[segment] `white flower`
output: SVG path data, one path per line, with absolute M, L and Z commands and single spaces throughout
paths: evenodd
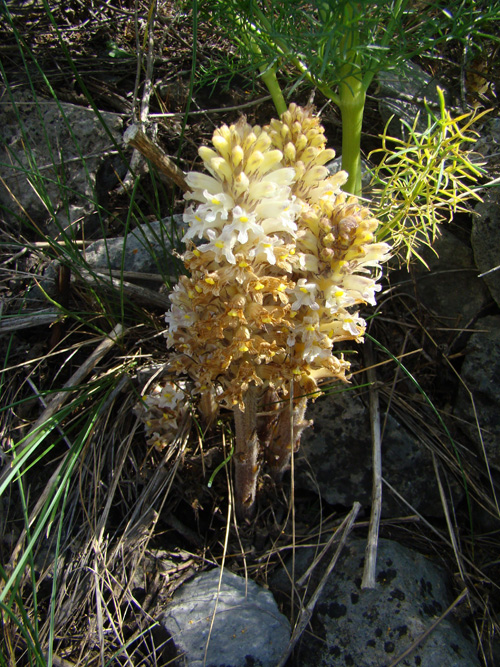
M 270 172 L 263 176 L 262 181 L 271 181 L 277 184 L 282 185 L 288 186 L 292 184 L 296 177 L 296 170 L 292 167 L 283 167 Z
M 318 258 L 314 255 L 307 253 L 299 252 L 301 253 L 297 253 L 299 267 L 302 271 L 306 271 L 313 275 L 317 274 L 319 270 Z
M 314 340 L 323 335 L 319 329 L 319 316 L 318 312 L 314 310 L 310 310 L 308 315 L 305 316 L 300 323 L 298 323 L 290 333 L 286 342 L 291 347 L 295 346 L 295 342 L 299 336 L 303 343 Z
M 267 262 L 272 265 L 276 265 L 276 259 L 274 251 L 274 247 L 283 245 L 282 241 L 278 237 L 274 236 L 272 237 L 266 236 L 260 240 L 254 247 L 249 250 L 248 255 L 251 258 L 255 258 L 256 262 Z
M 197 235 L 200 239 L 205 236 L 208 229 L 217 229 L 223 227 L 234 204 L 233 200 L 230 196 L 220 192 L 213 194 L 207 190 L 203 190 L 203 198 L 206 203 L 201 204 L 194 211 L 193 207 L 188 207 L 184 213 L 183 220 L 191 226 L 181 240 L 185 241 Z
M 255 212 L 261 219 L 276 218 L 286 218 L 290 221 L 293 221 L 302 208 L 294 195 L 289 199 L 285 199 L 277 201 L 273 200 L 266 200 L 255 207 Z
M 330 200 L 334 201 L 336 197 L 341 191 L 341 187 L 346 183 L 348 176 L 347 172 L 344 171 L 340 171 L 325 179 L 317 181 L 317 185 L 309 188 L 308 195 L 308 199 L 310 204 L 318 203 L 321 200 Z
M 276 218 L 267 218 L 262 223 L 262 228 L 265 234 L 280 233 L 284 232 L 289 234 L 293 237 L 296 237 L 295 233 L 297 229 L 297 225 L 290 216 L 285 214 Z
M 186 174 L 186 181 L 192 191 L 188 192 L 184 195 L 184 199 L 194 199 L 202 202 L 207 200 L 202 191 L 208 191 L 215 194 L 221 190 L 221 183 L 214 178 L 205 174 L 197 172 L 190 172 Z
M 337 312 L 340 308 L 344 308 L 355 304 L 356 302 L 352 295 L 343 288 L 335 284 L 331 284 L 324 290 L 325 302 L 326 308 L 330 309 L 333 313 Z
M 176 409 L 178 403 L 185 400 L 185 396 L 184 392 L 180 390 L 171 382 L 167 382 L 164 386 L 158 385 L 151 396 L 150 394 L 145 400 L 146 405 L 154 405 L 161 409 L 167 408 Z
M 207 230 L 215 228 L 214 221 L 209 221 L 204 217 L 203 204 L 195 210 L 191 207 L 187 208 L 183 215 L 183 221 L 189 224 L 189 228 L 182 238 L 183 242 L 196 236 L 201 238 L 205 235 Z
M 307 342 L 304 348 L 303 355 L 304 360 L 309 364 L 316 360 L 320 355 L 324 355 L 327 359 L 331 353 L 329 347 L 325 349 L 325 348 L 320 346 L 319 341 L 315 340 Z
M 197 315 L 192 311 L 186 309 L 186 299 L 188 299 L 185 290 L 182 285 L 177 284 L 170 296 L 171 305 L 171 309 L 165 313 L 165 319 L 168 329 L 166 333 L 167 337 L 167 345 L 171 346 L 173 338 L 172 334 L 180 328 L 188 327 L 197 320 Z
M 230 227 L 225 227 L 220 235 L 211 229 L 207 230 L 207 235 L 210 241 L 209 243 L 199 246 L 198 250 L 203 253 L 206 252 L 213 252 L 215 261 L 220 264 L 225 260 L 231 264 L 236 264 L 236 259 L 232 250 L 236 242 L 236 238 L 231 232 Z
M 179 328 L 185 327 L 194 322 L 196 318 L 194 312 L 187 312 L 178 306 L 173 304 L 170 311 L 165 313 L 165 320 L 167 325 L 170 332 L 175 332 Z
M 236 232 L 238 233 L 237 240 L 240 244 L 245 244 L 248 240 L 248 232 L 251 231 L 257 238 L 261 238 L 264 234 L 262 227 L 256 223 L 256 218 L 255 214 L 250 214 L 243 210 L 240 206 L 236 206 L 232 212 L 232 223 L 225 228 L 225 232 L 227 228 L 228 233 Z
M 376 283 L 373 279 L 365 276 L 361 276 L 354 274 L 348 274 L 344 276 L 343 283 L 343 287 L 354 296 L 359 295 L 358 300 L 359 302 L 359 297 L 364 301 L 372 305 L 376 305 L 375 292 L 379 291 L 382 289 L 381 285 Z
M 204 217 L 207 221 L 212 222 L 218 219 L 227 220 L 230 212 L 234 205 L 233 199 L 228 195 L 220 192 L 215 194 L 213 194 L 204 189 L 203 194 L 206 200 L 206 204 L 203 208 Z
M 362 336 L 366 326 L 365 320 L 361 318 L 356 314 L 345 313 L 341 315 L 342 328 L 356 338 Z
M 331 345 L 331 341 L 325 334 L 320 331 L 320 320 L 318 312 L 311 310 L 295 328 L 290 334 L 287 340 L 287 344 L 291 347 L 295 346 L 296 339 L 300 337 L 300 339 L 304 345 L 304 349 L 302 353 L 303 358 L 307 363 L 311 363 L 314 359 L 326 349 L 330 349 Z
M 378 267 L 379 263 L 387 261 L 390 257 L 390 246 L 385 243 L 371 243 L 368 247 L 366 254 L 358 259 L 356 258 L 353 260 L 358 267 Z
M 308 279 L 302 278 L 298 280 L 295 288 L 287 290 L 295 299 L 292 305 L 292 310 L 297 311 L 303 306 L 307 306 L 313 310 L 319 310 L 319 305 L 316 301 L 316 295 L 317 287 L 316 283 L 306 281 Z

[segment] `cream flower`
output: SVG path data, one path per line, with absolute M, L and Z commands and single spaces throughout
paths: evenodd
M 232 211 L 232 222 L 226 228 L 227 232 L 230 233 L 236 232 L 237 234 L 236 238 L 239 244 L 247 244 L 249 232 L 252 232 L 255 238 L 261 238 L 264 233 L 262 226 L 256 222 L 257 216 L 252 213 L 248 213 L 238 205 Z
M 270 236 L 265 236 L 258 241 L 254 246 L 248 249 L 248 257 L 255 260 L 256 264 L 262 264 L 264 261 L 271 265 L 275 265 L 276 261 L 275 248 L 283 244 L 283 242 L 276 236 L 268 237 Z
M 210 242 L 199 246 L 198 251 L 202 253 L 212 253 L 214 260 L 220 264 L 226 261 L 232 264 L 236 264 L 236 259 L 233 253 L 233 248 L 236 242 L 236 238 L 232 233 L 229 227 L 225 227 L 222 233 L 218 234 L 210 229 L 206 231 Z
M 325 307 L 333 313 L 337 312 L 341 309 L 354 305 L 357 301 L 351 293 L 342 286 L 330 282 L 330 283 L 324 291 L 325 303 Z
M 147 442 L 156 449 L 161 451 L 173 441 L 177 434 L 179 418 L 186 412 L 188 405 L 186 399 L 186 387 L 169 381 L 165 381 L 155 385 L 149 393 L 142 397 L 142 399 L 135 407 L 136 414 L 143 422 L 145 427 Z
M 183 242 L 196 236 L 201 238 L 206 235 L 207 230 L 221 228 L 227 219 L 234 204 L 232 198 L 223 193 L 212 194 L 204 189 L 203 196 L 207 203 L 199 205 L 195 210 L 192 206 L 188 207 L 183 216 L 183 221 L 189 224 L 189 228 L 183 237 Z
M 298 281 L 294 289 L 289 291 L 289 292 L 292 297 L 292 310 L 296 311 L 304 306 L 312 309 L 313 310 L 318 310 L 320 306 L 316 300 L 318 287 L 315 282 L 307 282 L 307 279 L 301 277 Z
M 354 274 L 345 275 L 342 283 L 345 290 L 352 295 L 357 302 L 365 302 L 376 306 L 375 293 L 381 290 L 381 285 L 377 283 L 371 278 Z
M 185 278 L 181 290 L 172 292 L 172 309 L 166 318 L 168 343 L 179 351 L 188 350 L 192 358 L 183 361 L 196 382 L 201 371 L 205 382 L 221 382 L 225 387 L 218 400 L 242 404 L 241 363 L 246 369 L 251 357 L 259 366 L 250 376 L 265 378 L 286 390 L 287 376 L 313 390 L 322 363 L 325 373 L 344 378 L 349 365 L 334 351 L 334 342 L 351 338 L 361 340 L 365 327 L 364 319 L 349 310 L 358 303 L 373 304 L 380 287 L 372 274 L 388 256 L 388 246 L 374 242 L 374 232 L 378 223 L 367 208 L 339 191 L 347 176 L 342 171 L 330 176 L 324 166 L 335 154 L 326 145 L 324 130 L 310 110 L 291 105 L 281 119 L 272 121 L 268 127 L 251 126 L 244 121 L 217 129 L 213 137 L 213 148 L 201 147 L 200 155 L 210 175 L 189 173 L 188 182 L 193 191 L 187 196 L 199 204 L 187 208 L 184 219 L 190 226 L 183 238 L 204 237 L 208 242 L 185 253 L 185 261 L 192 278 Z M 248 335 L 242 343 L 234 334 L 243 326 Z M 262 364 L 262 345 L 270 346 L 263 357 L 278 362 Z M 294 352 L 289 357 L 291 342 Z

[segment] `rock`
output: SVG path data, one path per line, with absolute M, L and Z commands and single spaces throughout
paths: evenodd
M 42 199 L 49 200 L 51 208 L 56 214 L 70 206 L 75 210 L 71 215 L 79 216 L 82 212 L 89 213 L 94 209 L 94 192 L 95 176 L 103 155 L 114 148 L 113 137 L 117 144 L 121 144 L 122 120 L 120 115 L 101 111 L 101 116 L 111 136 L 107 132 L 93 110 L 50 99 L 40 99 L 35 102 L 30 92 L 14 93 L 13 102 L 2 105 L 0 114 L 3 142 L 8 156 L 0 165 L 0 173 L 12 195 L 4 188 L 0 188 L 0 203 L 17 215 L 19 211 L 14 196 L 29 216 L 36 221 L 45 220 L 50 217 Z M 10 222 L 14 227 L 16 216 L 10 215 Z
M 368 507 L 371 503 L 372 481 L 372 444 L 369 413 L 362 400 L 350 391 L 343 391 L 325 396 L 309 406 L 307 416 L 315 421 L 313 426 L 304 432 L 296 464 L 296 488 L 318 489 L 322 498 L 330 504 L 351 507 L 355 500 Z M 442 508 L 430 454 L 414 435 L 389 414 L 382 440 L 382 475 L 417 511 L 430 516 L 442 516 Z M 382 509 L 384 517 L 401 514 L 402 505 L 388 489 L 384 486 Z M 459 499 L 462 491 L 454 484 L 455 500 Z
M 131 271 L 139 273 L 159 273 L 165 275 L 175 273 L 173 266 L 172 250 L 181 245 L 180 240 L 184 232 L 182 215 L 173 215 L 174 224 L 173 226 L 170 218 L 141 225 L 129 233 L 126 238 L 122 237 L 98 240 L 88 246 L 85 252 L 85 259 L 92 269 L 109 269 Z M 177 229 L 178 239 L 172 239 L 172 232 Z
M 279 611 L 272 594 L 251 581 L 224 570 L 220 590 L 219 583 L 220 569 L 215 569 L 201 574 L 178 590 L 160 622 L 172 637 L 182 661 L 174 663 L 194 667 L 245 667 L 252 665 L 263 667 L 275 667 L 288 644 L 291 634 L 289 622 Z M 208 641 L 208 648 L 205 662 L 205 652 Z M 214 610 L 215 618 L 212 626 Z
M 500 470 L 500 413 L 499 409 L 500 401 L 500 384 L 498 380 L 500 376 L 500 315 L 480 318 L 476 323 L 474 329 L 478 331 L 472 335 L 466 346 L 465 357 L 461 372 L 461 376 L 467 388 L 472 392 L 477 418 L 481 427 L 483 440 L 489 464 Z M 484 456 L 478 434 L 474 410 L 469 393 L 461 386 L 458 395 L 454 413 L 460 417 L 462 428 L 472 442 L 476 444 L 479 461 L 484 463 Z M 487 464 L 483 463 L 485 473 Z
M 396 285 L 400 279 L 402 281 L 401 291 L 416 295 L 419 303 L 443 320 L 443 323 L 451 327 L 462 326 L 474 319 L 490 300 L 490 296 L 482 280 L 478 278 L 478 273 L 471 248 L 459 239 L 446 228 L 441 227 L 439 236 L 431 249 L 427 247 L 420 248 L 419 252 L 429 268 L 418 262 L 414 262 L 411 277 L 407 271 L 402 271 L 391 284 Z
M 296 653 L 296 663 L 302 667 L 363 667 L 386 666 L 393 661 L 425 632 L 452 602 L 447 575 L 426 557 L 395 542 L 383 539 L 379 540 L 375 589 L 361 589 L 366 540 L 352 539 L 347 544 L 317 603 L 312 619 L 312 632 L 304 637 Z M 464 632 L 452 616 L 448 615 L 410 655 L 399 664 L 409 666 L 479 667 L 480 663 L 468 628 Z M 312 560 L 315 552 L 311 550 L 297 552 L 295 566 L 296 577 L 300 576 Z M 290 584 L 286 573 L 281 572 L 270 583 L 289 596 Z M 314 571 L 308 591 L 314 591 L 322 573 Z
M 419 119 L 417 123 L 417 130 L 423 132 L 427 127 L 427 113 L 421 100 L 425 99 L 439 105 L 439 99 L 436 89 L 438 82 L 425 73 L 418 65 L 408 61 L 397 68 L 389 71 L 382 71 L 378 73 L 379 95 L 379 111 L 385 125 L 389 122 L 388 135 L 400 138 L 407 136 L 407 130 L 403 124 L 403 122 L 412 127 L 416 117 L 420 113 Z M 420 100 L 419 105 L 412 100 Z
M 500 144 L 500 117 L 486 117 L 481 120 L 479 131 L 475 125 L 473 128 L 479 135 L 472 149 L 488 159 L 488 165 L 490 173 L 493 171 L 492 167 L 500 164 L 500 157 L 498 151 L 498 147 Z
M 157 292 L 164 282 L 146 274 L 155 274 L 160 277 L 175 278 L 179 272 L 180 264 L 172 255 L 174 248 L 182 246 L 180 240 L 184 232 L 184 225 L 181 215 L 173 215 L 173 226 L 170 218 L 141 225 L 132 231 L 125 237 L 116 237 L 108 239 L 99 239 L 88 246 L 84 252 L 84 258 L 90 269 L 106 273 L 111 270 L 137 273 L 130 281 Z M 47 305 L 45 293 L 57 300 L 56 282 L 58 278 L 58 261 L 52 261 L 46 267 L 42 277 L 32 284 L 26 293 L 26 301 L 31 307 Z M 145 274 L 143 279 L 139 274 Z
M 497 187 L 489 191 L 484 198 L 483 203 L 476 204 L 471 239 L 475 260 L 479 273 L 485 273 L 493 269 L 498 268 L 482 278 L 495 301 L 500 307 L 500 188 Z

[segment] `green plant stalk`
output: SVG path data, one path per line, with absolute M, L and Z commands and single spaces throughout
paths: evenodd
M 366 94 L 360 67 L 358 63 L 359 57 L 358 51 L 359 39 L 359 34 L 354 14 L 357 10 L 348 3 L 344 10 L 344 24 L 351 27 L 347 32 L 340 45 L 340 50 L 346 54 L 345 64 L 341 67 L 339 89 L 339 104 L 342 121 L 342 169 L 348 173 L 348 179 L 343 190 L 359 197 L 362 193 L 361 176 L 361 133 Z
M 276 66 L 261 66 L 260 68 L 261 74 L 261 78 L 269 90 L 279 116 L 281 116 L 288 108 L 276 76 Z
M 349 177 L 343 189 L 347 192 L 360 197 L 362 193 L 361 162 L 361 134 L 366 94 L 361 82 L 356 79 L 352 82 L 348 81 L 340 83 L 340 107 L 342 123 L 342 169 L 348 173 Z
M 287 105 L 280 86 L 276 76 L 276 66 L 272 64 L 264 64 L 259 66 L 259 70 L 261 73 L 261 77 L 269 91 L 279 116 L 287 110 Z M 246 30 L 242 30 L 241 38 L 250 52 L 259 58 L 262 58 L 262 52 L 256 41 L 252 37 L 250 33 Z M 245 23 L 243 18 L 239 17 L 237 22 L 244 27 Z M 246 26 L 256 31 L 255 26 Z
M 361 133 L 367 86 L 371 80 L 371 76 L 364 80 L 357 61 L 358 57 L 357 48 L 359 40 L 358 30 L 354 27 L 348 31 L 339 48 L 346 51 L 349 60 L 342 69 L 342 79 L 339 85 L 339 94 L 335 93 L 324 81 L 317 80 L 302 61 L 292 53 L 283 40 L 268 38 L 275 52 L 286 56 L 307 79 L 329 99 L 339 106 L 342 119 L 342 169 L 348 172 L 349 177 L 344 189 L 349 193 L 360 196 L 362 191 L 361 180 Z M 287 108 L 277 79 L 275 66 L 261 66 L 262 78 L 269 90 L 279 114 Z M 245 42 L 255 55 L 263 55 L 258 45 L 247 32 Z M 271 26 L 262 12 L 255 10 L 267 35 L 271 34 Z M 347 5 L 345 12 L 345 25 L 357 25 L 352 21 L 354 9 Z M 247 22 L 246 27 L 262 34 L 258 27 Z M 243 23 L 244 19 L 238 19 Z

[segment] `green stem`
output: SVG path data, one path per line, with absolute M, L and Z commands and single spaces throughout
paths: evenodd
M 359 79 L 348 82 L 341 82 L 340 87 L 340 106 L 342 122 L 342 169 L 348 172 L 349 176 L 343 190 L 359 197 L 362 193 L 361 172 L 361 136 L 362 124 L 365 101 L 365 92 Z
M 264 65 L 259 68 L 261 72 L 261 77 L 269 90 L 277 111 L 280 117 L 288 108 L 280 86 L 276 76 L 276 66 L 266 66 Z
M 351 26 L 341 43 L 340 50 L 344 55 L 344 63 L 340 70 L 341 80 L 339 87 L 340 106 L 342 121 L 342 169 L 348 172 L 349 176 L 344 189 L 353 195 L 360 196 L 362 191 L 361 180 L 361 134 L 366 92 L 363 82 L 362 73 L 359 63 L 359 55 L 358 51 L 359 35 L 355 13 L 360 10 L 347 2 L 344 12 L 344 22 L 346 27 Z
M 241 17 L 236 20 L 242 28 L 242 39 L 248 48 L 256 55 L 262 55 L 259 45 L 252 35 L 255 34 L 264 39 L 278 57 L 283 57 L 291 62 L 302 75 L 326 97 L 339 106 L 339 96 L 323 81 L 313 76 L 306 65 L 288 46 L 285 41 L 275 35 L 271 24 L 263 12 L 254 6 L 254 13 L 259 23 L 254 24 Z M 284 101 L 275 75 L 276 67 L 266 66 L 260 68 L 262 77 L 271 93 L 273 100 L 278 111 L 281 116 L 283 106 L 279 100 L 279 94 Z M 266 69 L 272 69 L 272 73 L 269 77 L 269 82 L 263 77 Z M 285 103 L 284 110 L 288 109 Z
M 276 66 L 269 63 L 265 63 L 259 66 L 261 77 L 268 89 L 270 93 L 278 113 L 281 116 L 288 108 L 278 81 L 276 75 Z M 258 59 L 262 59 L 262 52 L 258 44 L 252 35 L 252 31 L 259 32 L 257 28 L 248 22 L 244 18 L 237 16 L 237 22 L 242 28 L 242 33 L 240 38 L 246 46 Z

